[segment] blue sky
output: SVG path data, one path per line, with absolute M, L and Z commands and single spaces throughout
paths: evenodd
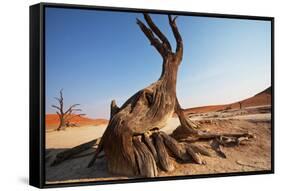
M 56 103 L 54 97 L 59 95 L 59 91 L 62 87 L 66 105 L 80 103 L 84 113 L 93 118 L 108 118 L 110 101 L 115 98 L 118 105 L 122 105 L 127 99 L 137 91 L 147 86 L 158 79 L 161 73 L 162 58 L 150 44 L 136 24 L 136 18 L 143 19 L 142 14 L 136 13 L 54 8 L 46 8 L 46 106 L 46 113 L 55 113 L 51 106 Z M 184 16 L 179 16 L 177 20 L 178 27 L 184 41 L 184 57 L 178 73 L 177 92 L 180 103 L 185 108 L 217 104 L 231 103 L 252 96 L 270 86 L 271 82 L 271 27 L 269 21 L 262 21 L 201 17 Z M 175 42 L 166 15 L 156 15 L 152 14 L 151 17 L 167 37 L 175 48 Z

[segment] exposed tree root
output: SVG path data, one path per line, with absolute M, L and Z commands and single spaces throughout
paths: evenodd
M 163 137 L 159 134 L 161 133 L 154 133 L 153 136 L 155 142 L 155 146 L 157 151 L 160 167 L 163 170 L 168 172 L 174 170 L 174 168 L 173 164 L 172 164 L 170 159 L 168 153 L 164 144 Z
M 222 145 L 220 145 L 220 143 L 215 139 L 211 141 L 211 146 L 212 148 L 217 154 L 219 156 L 222 158 L 226 158 L 226 156 L 224 152 L 223 153 Z
M 134 156 L 136 161 L 136 166 L 137 170 L 135 175 L 143 177 L 154 177 L 158 176 L 160 170 L 169 172 L 174 170 L 174 166 L 171 157 L 176 159 L 182 162 L 187 162 L 192 160 L 196 163 L 201 165 L 207 163 L 202 156 L 213 157 L 212 153 L 206 148 L 195 143 L 185 142 L 179 142 L 172 137 L 161 131 L 157 131 L 153 130 L 140 135 L 133 136 L 132 139 Z M 238 146 L 243 141 L 253 137 L 253 136 L 248 137 L 248 134 L 226 134 L 230 137 L 226 137 L 225 134 L 219 136 L 219 134 L 210 134 L 210 136 L 206 136 L 206 133 L 201 139 L 207 140 L 212 139 L 211 143 L 211 147 L 220 157 L 227 158 L 222 149 L 223 146 Z M 57 155 L 51 166 L 57 165 L 64 161 L 69 159 L 73 159 L 86 156 L 93 154 L 93 152 L 85 154 L 78 154 L 94 146 L 100 140 L 98 139 L 78 146 L 67 150 L 62 152 Z M 94 157 L 94 159 L 89 163 L 89 167 L 93 166 L 95 161 L 98 157 L 97 150 Z
M 61 163 L 66 160 L 70 159 L 76 155 L 91 148 L 95 145 L 99 144 L 100 138 L 99 138 L 77 146 L 73 148 L 69 149 L 66 150 L 57 154 L 55 159 L 51 164 L 51 166 L 55 166 Z
M 142 136 L 137 136 L 133 138 L 134 150 L 135 155 L 137 163 L 138 169 L 138 174 L 145 177 L 153 177 L 157 176 L 158 173 L 155 159 L 154 158 L 152 153 L 150 152 L 148 147 L 142 142 L 141 137 Z

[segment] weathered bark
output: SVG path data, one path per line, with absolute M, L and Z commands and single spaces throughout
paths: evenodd
M 138 172 L 140 176 L 149 177 L 154 177 L 158 175 L 158 173 L 156 163 L 152 154 L 147 147 L 141 140 L 141 136 L 137 136 L 133 138 L 133 141 L 135 149 L 134 149 L 137 165 L 139 167 Z
M 193 144 L 190 144 L 189 147 L 191 147 L 194 151 L 203 155 L 211 157 L 212 155 L 207 149 L 201 146 Z
M 162 132 L 160 132 L 160 133 L 164 140 L 164 142 L 167 148 L 173 153 L 175 157 L 181 159 L 183 161 L 185 161 L 189 159 L 189 158 L 186 153 L 185 146 L 180 144 L 174 139 L 166 134 Z
M 191 147 L 187 147 L 187 151 L 191 156 L 197 164 L 206 164 L 206 163 L 203 159 L 202 161 L 202 156 L 201 158 L 200 153 L 195 152 L 193 148 Z
M 192 159 L 199 164 L 206 164 L 202 156 L 212 156 L 205 148 L 186 142 L 202 139 L 214 139 L 219 146 L 225 144 L 236 142 L 238 144 L 248 138 L 250 134 L 231 134 L 227 135 L 209 133 L 201 131 L 199 126 L 186 117 L 178 101 L 176 94 L 176 90 L 177 72 L 183 56 L 183 42 L 176 24 L 176 17 L 168 17 L 169 23 L 176 41 L 176 49 L 173 53 L 171 45 L 168 40 L 153 22 L 148 14 L 144 14 L 144 18 L 148 25 L 147 27 L 141 20 L 137 19 L 137 24 L 148 39 L 153 47 L 156 49 L 163 59 L 162 70 L 159 80 L 153 83 L 149 86 L 139 91 L 132 96 L 119 108 L 113 100 L 111 104 L 110 121 L 102 137 L 95 154 L 88 165 L 90 168 L 94 163 L 100 153 L 103 149 L 109 172 L 128 176 L 136 176 L 153 177 L 158 175 L 158 171 L 157 166 L 164 171 L 172 171 L 174 167 L 170 156 L 182 161 L 186 161 Z M 179 118 L 181 125 L 178 129 L 182 135 L 181 139 L 186 141 L 185 143 L 181 143 L 176 140 L 178 137 L 174 136 L 174 138 L 160 131 L 165 125 L 167 121 L 175 112 Z M 229 140 L 224 138 L 230 137 Z
M 147 146 L 152 154 L 156 162 L 157 163 L 159 159 L 158 158 L 156 149 L 153 143 L 153 141 L 146 132 L 145 134 L 144 132 L 144 141 Z
M 110 115 L 110 119 L 117 113 L 118 113 L 120 109 L 117 105 L 115 100 L 112 100 L 111 104 Z
M 155 140 L 155 144 L 157 153 L 158 155 L 159 163 L 161 167 L 164 171 L 170 171 L 174 170 L 174 167 L 169 158 L 169 156 L 163 141 L 163 139 L 159 133 L 154 133 L 153 136 Z

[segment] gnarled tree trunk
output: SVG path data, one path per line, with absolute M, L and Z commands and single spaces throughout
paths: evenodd
M 174 169 L 173 164 L 169 161 L 168 150 L 173 153 L 176 157 L 183 160 L 187 158 L 187 153 L 198 163 L 203 164 L 199 153 L 204 154 L 208 153 L 203 148 L 181 145 L 173 138 L 159 131 L 166 123 L 175 111 L 180 120 L 184 133 L 188 136 L 195 137 L 208 136 L 196 130 L 197 126 L 188 119 L 186 119 L 177 99 L 176 90 L 177 72 L 183 56 L 183 42 L 176 24 L 176 18 L 168 17 L 170 26 L 176 41 L 176 50 L 173 52 L 169 41 L 153 22 L 148 14 L 144 14 L 144 18 L 148 26 L 137 18 L 137 23 L 152 45 L 156 49 L 163 59 L 162 73 L 158 81 L 139 91 L 125 102 L 121 108 L 117 107 L 114 100 L 111 105 L 111 117 L 108 127 L 103 135 L 98 149 L 96 155 L 90 163 L 89 166 L 93 165 L 95 159 L 99 152 L 103 149 L 105 153 L 109 171 L 116 174 L 129 175 L 139 175 L 147 177 L 152 177 L 157 176 L 157 164 L 163 171 L 170 171 Z M 213 138 L 218 135 L 212 135 Z
M 183 53 L 183 45 L 182 40 L 177 28 L 175 20 L 169 15 L 169 22 L 177 42 L 177 47 L 175 52 L 172 52 L 171 45 L 167 39 L 152 21 L 149 15 L 145 14 L 144 17 L 150 28 L 149 28 L 141 21 L 137 19 L 137 23 L 150 42 L 156 49 L 159 52 L 163 59 L 163 69 L 159 80 L 147 87 L 139 91 L 125 102 L 123 106 L 117 111 L 112 112 L 111 118 L 108 126 L 102 138 L 100 147 L 103 147 L 107 161 L 109 170 L 113 173 L 128 175 L 144 174 L 141 171 L 145 166 L 154 166 L 153 156 L 146 145 L 141 141 L 142 137 L 135 139 L 136 136 L 140 136 L 153 129 L 160 129 L 165 125 L 167 120 L 171 117 L 175 110 L 176 104 L 176 84 L 178 68 L 181 62 Z M 161 150 L 164 158 L 166 160 L 166 152 L 163 145 L 162 137 L 156 136 L 156 147 Z M 155 173 L 146 173 L 145 176 L 155 176 Z M 141 164 L 145 161 L 149 163 Z

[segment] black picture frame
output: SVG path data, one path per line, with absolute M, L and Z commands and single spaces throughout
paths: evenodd
M 269 174 L 274 173 L 274 17 L 269 17 L 242 15 L 221 14 L 213 13 L 203 13 L 179 11 L 156 10 L 152 9 L 123 8 L 119 7 L 110 7 L 81 5 L 65 4 L 47 3 L 40 3 L 35 5 L 30 6 L 30 83 L 30 108 L 29 151 L 29 184 L 36 187 L 41 188 L 63 187 L 91 185 L 140 182 L 151 181 L 160 181 L 184 179 L 203 178 L 215 177 L 238 176 L 246 175 Z M 242 19 L 255 20 L 263 20 L 271 22 L 271 78 L 272 96 L 271 103 L 272 107 L 271 112 L 271 170 L 267 170 L 250 172 L 225 173 L 198 175 L 191 175 L 171 177 L 142 178 L 123 180 L 116 180 L 92 182 L 74 183 L 50 184 L 45 184 L 45 103 L 45 21 L 45 8 L 52 7 L 69 9 L 101 10 L 107 11 L 130 12 L 145 12 L 157 14 L 172 14 L 190 16 Z

